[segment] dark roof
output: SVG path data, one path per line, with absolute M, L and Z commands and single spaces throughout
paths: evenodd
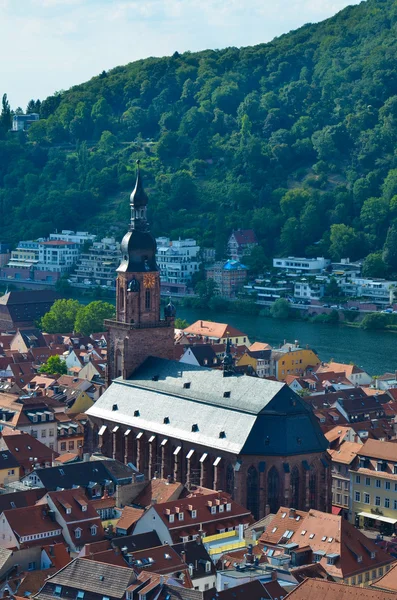
M 250 229 L 238 229 L 240 230 L 235 230 L 231 233 L 233 234 L 236 240 L 239 245 L 252 244 L 256 244 L 257 242 L 257 238 L 255 233 L 254 230 Z
M 23 339 L 23 340 L 28 348 L 32 348 L 45 347 L 47 346 L 46 342 L 40 330 L 35 328 L 30 329 L 20 329 L 19 332 Z
M 111 542 L 113 547 L 120 548 L 126 547 L 129 552 L 134 551 L 138 551 L 154 547 L 161 546 L 162 543 L 156 531 L 149 532 L 135 535 L 123 536 L 119 538 L 114 538 Z
M 8 306 L 23 305 L 35 303 L 48 302 L 53 302 L 61 296 L 54 291 L 50 290 L 30 290 L 26 291 L 20 290 L 22 291 L 11 291 L 1 297 L 0 298 L 0 304 L 4 304 Z
M 19 464 L 15 457 L 13 456 L 9 450 L 4 450 L 0 451 L 0 470 L 11 468 L 15 468 L 19 467 Z
M 206 549 L 203 544 L 194 540 L 184 543 L 174 544 L 172 547 L 181 557 L 187 565 L 193 565 L 193 572 L 191 575 L 192 579 L 209 576 L 206 570 L 206 563 L 210 561 L 211 569 L 211 574 L 216 574 L 216 569 Z M 183 557 L 183 551 L 185 554 Z
M 288 455 L 322 452 L 328 447 L 328 443 L 311 408 L 284 383 L 258 378 L 235 375 L 224 377 L 221 371 L 153 357 L 149 357 L 128 381 L 118 377 L 86 414 L 90 416 L 139 428 L 145 428 L 166 436 L 171 435 L 191 443 L 209 445 L 216 449 L 237 454 Z
M 214 351 L 213 347 L 209 344 L 199 344 L 199 345 L 188 347 L 194 355 L 198 362 L 202 365 L 204 364 L 204 360 L 208 360 L 209 363 L 213 362 L 217 357 L 216 353 Z
M 30 489 L 25 491 L 19 491 L 11 493 L 4 494 L 0 494 L 0 513 L 6 510 L 17 508 L 25 508 L 29 506 L 32 506 L 45 495 L 45 489 Z
M 96 461 L 80 462 L 67 464 L 57 467 L 53 467 L 35 470 L 35 475 L 41 482 L 48 491 L 54 491 L 59 488 L 70 489 L 74 486 L 87 487 L 90 482 L 103 484 L 110 479 L 114 482 L 118 482 L 117 477 L 106 467 L 117 461 L 105 460 L 107 461 L 97 460 Z M 125 479 L 126 473 L 123 469 L 122 471 Z M 130 468 L 131 478 L 133 472 Z M 114 463 L 111 467 L 114 468 Z
M 112 565 L 80 558 L 76 558 L 64 568 L 47 580 L 37 598 L 54 598 L 53 594 L 56 584 L 67 590 L 62 589 L 60 597 L 73 597 L 69 591 L 78 590 L 90 593 L 101 597 L 107 596 L 111 598 L 122 598 L 126 591 L 126 589 L 135 578 L 134 571 L 130 568 Z

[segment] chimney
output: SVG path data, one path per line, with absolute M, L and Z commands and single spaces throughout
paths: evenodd
M 296 509 L 294 508 L 290 508 L 289 513 L 289 518 L 291 518 L 295 519 L 296 515 Z

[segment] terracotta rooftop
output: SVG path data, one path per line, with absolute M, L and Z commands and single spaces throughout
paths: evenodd
M 250 351 L 253 352 L 258 351 L 271 350 L 272 348 L 270 345 L 270 344 L 259 342 L 254 342 L 249 348 Z
M 371 584 L 371 587 L 379 589 L 397 592 L 397 562 L 385 575 L 377 580 Z
M 356 587 L 352 586 L 320 579 L 306 579 L 287 595 L 288 600 L 379 600 L 391 600 L 397 598 L 397 594 L 392 592 L 375 591 L 371 588 L 367 587 Z
M 334 450 L 330 449 L 328 451 L 331 456 L 333 461 L 335 462 L 349 465 L 353 461 L 357 454 L 361 452 L 363 445 L 359 443 L 344 441 L 338 450 Z
M 213 322 L 209 321 L 199 320 L 194 323 L 185 329 L 183 332 L 206 337 L 216 338 L 239 337 L 247 335 L 229 324 Z
M 359 453 L 360 455 L 377 459 L 388 461 L 392 461 L 397 462 L 397 448 L 395 444 L 391 442 L 382 441 L 373 439 L 368 439 L 361 447 Z
M 129 533 L 131 529 L 144 513 L 144 509 L 140 509 L 128 506 L 125 506 L 123 509 L 122 514 L 116 525 L 117 529 L 122 529 Z
M 184 490 L 184 485 L 178 482 L 171 483 L 166 479 L 157 478 L 149 481 L 144 490 L 134 499 L 134 504 L 144 507 L 149 507 L 152 503 L 162 503 L 178 499 Z

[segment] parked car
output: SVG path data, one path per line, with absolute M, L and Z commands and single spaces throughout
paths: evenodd
M 349 310 L 357 311 L 360 309 L 356 306 L 351 306 Z

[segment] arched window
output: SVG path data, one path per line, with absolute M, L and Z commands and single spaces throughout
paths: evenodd
M 232 496 L 233 498 L 234 496 L 234 469 L 233 465 L 229 463 L 227 466 L 226 473 L 226 492 Z
M 299 490 L 300 482 L 300 477 L 298 468 L 296 466 L 292 469 L 291 478 L 291 499 L 290 503 L 291 507 L 296 508 L 296 509 L 300 508 L 300 488 Z
M 317 500 L 317 475 L 314 467 L 312 466 L 311 465 L 311 469 L 309 481 L 309 507 L 312 508 L 316 508 Z
M 268 497 L 267 502 L 269 505 L 271 513 L 275 513 L 278 511 L 280 504 L 279 500 L 280 486 L 280 478 L 277 469 L 273 466 L 270 470 L 268 474 L 268 485 L 267 483 L 268 491 Z
M 247 487 L 247 501 L 246 506 L 254 516 L 257 520 L 259 517 L 259 493 L 258 476 L 258 472 L 256 468 L 252 465 L 248 470 L 246 483 Z

